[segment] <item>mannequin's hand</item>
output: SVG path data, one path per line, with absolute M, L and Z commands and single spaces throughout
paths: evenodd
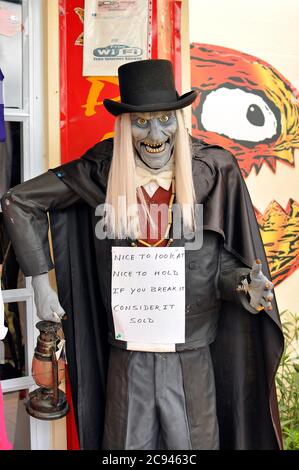
M 273 299 L 273 283 L 269 281 L 262 271 L 262 264 L 260 260 L 256 260 L 253 264 L 251 272 L 249 273 L 250 281 L 249 283 L 246 278 L 242 283 L 244 287 L 244 291 L 248 293 L 250 297 L 250 305 L 258 311 L 263 309 L 263 308 L 267 311 L 271 311 L 272 307 L 271 303 Z
M 57 322 L 60 322 L 65 313 L 59 302 L 57 294 L 51 287 L 49 282 L 48 273 L 38 275 L 32 277 L 32 285 L 34 292 L 34 299 L 37 311 L 38 317 L 42 320 Z

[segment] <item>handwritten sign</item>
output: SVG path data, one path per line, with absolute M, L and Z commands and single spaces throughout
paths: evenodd
M 169 344 L 185 342 L 185 255 L 183 247 L 151 247 L 147 248 L 131 247 L 112 247 L 112 308 L 115 331 L 115 338 L 123 341 L 139 343 L 158 343 Z

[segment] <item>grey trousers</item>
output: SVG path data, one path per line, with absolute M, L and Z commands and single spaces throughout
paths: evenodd
M 215 450 L 219 448 L 219 440 L 218 425 L 216 413 L 216 398 L 213 367 L 208 347 L 188 351 L 167 353 L 133 352 L 111 347 L 108 377 L 104 440 L 103 449 L 150 450 L 168 449 L 173 450 L 204 449 Z

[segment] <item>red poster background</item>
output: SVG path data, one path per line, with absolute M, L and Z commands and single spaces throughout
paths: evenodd
M 105 110 L 103 104 L 103 98 L 115 98 L 119 97 L 118 83 L 116 77 L 82 77 L 83 48 L 83 16 L 84 0 L 59 0 L 60 23 L 60 102 L 61 150 L 61 159 L 62 163 L 78 158 L 90 147 L 102 139 L 113 130 L 114 117 Z

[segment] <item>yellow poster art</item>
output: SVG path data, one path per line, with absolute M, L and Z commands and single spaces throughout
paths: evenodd
M 298 391 L 299 369 L 299 304 L 298 300 L 299 272 L 299 60 L 298 52 L 299 44 L 298 26 L 299 20 L 299 3 L 295 0 L 271 0 L 244 2 L 237 0 L 212 0 L 208 2 L 189 0 L 189 17 L 191 80 L 192 88 L 198 90 L 198 97 L 192 108 L 192 134 L 205 142 L 220 145 L 232 153 L 236 158 L 252 199 L 270 269 L 285 335 L 286 347 L 276 378 L 280 412 L 285 449 L 299 449 L 299 412 Z
M 298 92 L 282 75 L 269 64 L 258 58 L 239 51 L 212 45 L 193 43 L 190 50 L 191 55 L 192 87 L 198 91 L 198 97 L 193 109 L 192 119 L 193 135 L 209 143 L 218 144 L 230 151 L 236 157 L 245 180 L 252 174 L 259 175 L 263 166 L 276 175 L 278 161 L 292 169 L 295 165 L 294 157 L 295 149 L 299 149 L 299 117 Z M 299 231 L 298 202 L 290 197 L 285 208 L 276 199 L 275 186 L 273 186 L 273 198 L 262 213 L 257 200 L 256 211 L 273 281 L 277 285 L 290 275 L 299 265 Z
M 291 0 L 287 1 L 293 18 L 281 18 L 281 0 L 266 1 L 261 4 L 255 0 L 244 16 L 244 8 L 235 0 L 222 1 L 214 0 L 206 6 L 204 2 L 191 0 L 189 4 L 191 79 L 192 86 L 199 94 L 192 111 L 192 134 L 206 142 L 220 145 L 230 151 L 236 158 L 249 190 L 254 205 L 280 308 L 299 312 L 295 287 L 299 282 L 299 219 L 298 215 L 299 195 L 299 61 L 297 52 L 299 43 L 294 31 L 299 19 L 299 4 Z

